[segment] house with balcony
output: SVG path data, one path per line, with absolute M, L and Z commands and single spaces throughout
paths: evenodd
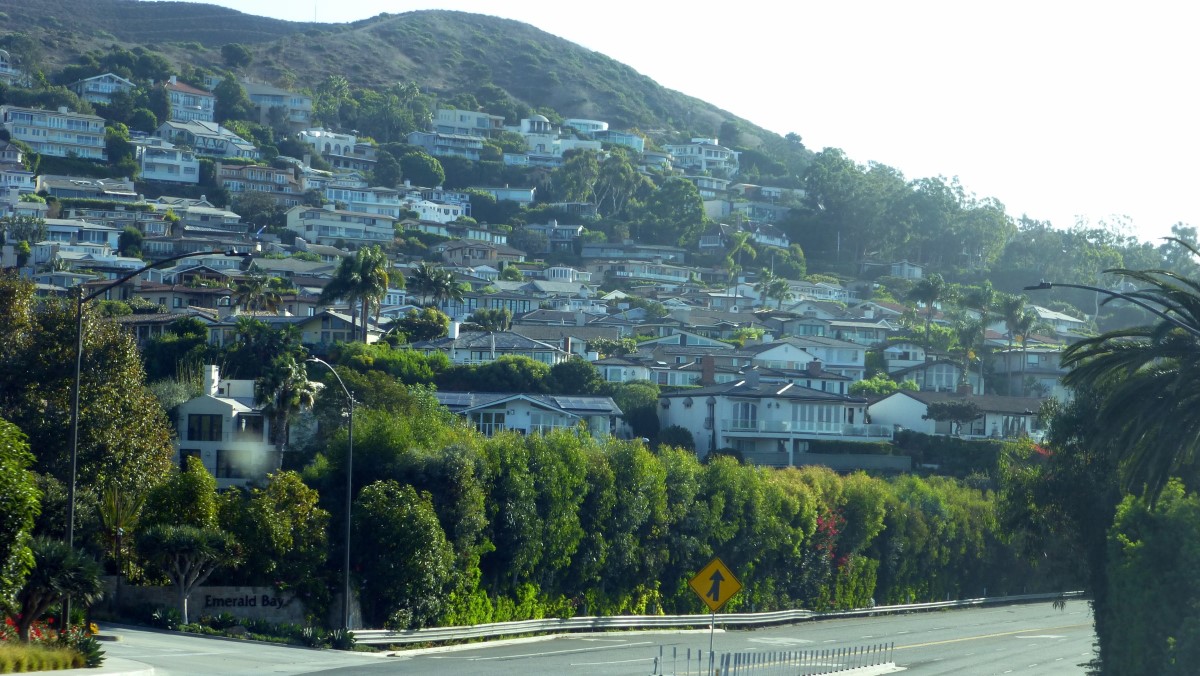
M 395 219 L 400 217 L 401 211 L 406 209 L 401 193 L 396 189 L 377 186 L 371 187 L 355 188 L 330 184 L 324 190 L 324 196 L 328 201 L 344 205 L 345 210 L 363 213 L 385 215 Z
M 156 136 L 178 146 L 187 146 L 199 157 L 259 159 L 261 154 L 253 144 L 215 122 L 206 121 L 181 122 L 177 121 L 168 121 L 161 124 L 155 132 Z
M 471 189 L 478 190 L 491 194 L 498 201 L 512 201 L 526 206 L 531 205 L 534 201 L 536 193 L 536 187 L 514 187 L 507 185 L 499 187 L 493 186 L 472 186 Z
M 504 117 L 481 112 L 448 108 L 443 108 L 436 111 L 433 122 L 433 128 L 436 133 L 443 134 L 491 138 L 499 135 L 504 129 Z
M 306 187 L 302 178 L 298 178 L 294 169 L 280 169 L 273 166 L 229 164 L 217 162 L 215 166 L 215 181 L 229 193 L 235 202 L 241 193 L 255 192 L 269 195 L 278 207 L 291 208 L 301 204 Z
M 407 141 L 411 145 L 418 146 L 434 157 L 458 157 L 473 161 L 479 161 L 483 147 L 483 139 L 477 136 L 458 134 L 444 134 L 436 132 L 429 132 L 415 131 L 408 134 Z
M 0 49 L 0 83 L 11 85 L 23 79 L 23 74 L 16 66 L 14 60 L 9 53 L 5 50 Z
M 76 157 L 89 160 L 107 161 L 104 119 L 99 116 L 73 112 L 63 106 L 54 111 L 0 104 L 0 124 L 9 134 L 11 140 L 25 143 L 36 153 L 56 157 Z
M 739 153 L 720 145 L 717 138 L 692 138 L 688 144 L 665 144 L 663 149 L 671 155 L 673 165 L 685 171 L 709 172 L 726 177 L 735 177 L 739 170 Z
M 114 95 L 120 92 L 131 92 L 137 87 L 134 83 L 110 72 L 79 80 L 66 86 L 83 100 L 93 104 L 98 104 L 107 106 L 112 104 Z
M 140 169 L 141 180 L 188 184 L 199 184 L 200 163 L 196 154 L 185 148 L 179 148 L 160 138 L 151 137 L 135 140 L 136 156 Z
M 875 442 L 891 440 L 892 427 L 867 423 L 867 400 L 860 397 L 813 389 L 795 384 L 763 383 L 755 370 L 743 378 L 725 383 L 660 395 L 659 415 L 662 428 L 677 425 L 691 431 L 696 443 L 696 452 L 701 459 L 717 449 L 736 449 L 748 463 L 793 467 L 803 463 L 811 442 L 822 440 L 861 442 Z
M 276 121 L 282 122 L 295 131 L 309 128 L 312 122 L 313 100 L 311 96 L 291 91 L 270 85 L 243 81 L 242 85 L 258 116 L 258 123 L 267 126 L 273 126 Z
M 1062 379 L 1069 371 L 1061 365 L 1062 349 L 1053 346 L 1041 347 L 1030 346 L 1024 349 L 1005 349 L 994 352 L 991 361 L 994 381 L 997 391 L 1015 395 L 1034 395 L 1053 398 L 1065 402 L 1071 398 L 1070 391 L 1062 385 Z
M 1044 401 L 1040 398 L 974 394 L 953 392 L 933 392 L 901 390 L 870 405 L 869 412 L 873 423 L 896 429 L 905 429 L 932 435 L 954 435 L 966 438 L 1016 438 L 1024 436 L 1039 437 L 1043 432 L 1038 421 L 1038 414 Z M 930 405 L 937 403 L 970 403 L 977 407 L 980 416 L 975 420 L 958 423 L 927 418 Z
M 627 131 L 613 130 L 604 129 L 590 133 L 591 138 L 602 143 L 609 143 L 630 148 L 641 155 L 645 150 L 645 138 L 639 134 Z
M 522 435 L 545 434 L 561 429 L 584 430 L 596 437 L 614 434 L 622 411 L 610 397 L 594 396 L 569 396 L 511 393 L 439 392 L 434 393 L 439 402 L 452 412 L 468 419 L 484 435 L 490 437 L 506 431 L 514 431 Z
M 282 458 L 279 448 L 270 443 L 270 418 L 254 402 L 254 380 L 233 380 L 220 378 L 217 366 L 208 365 L 203 370 L 202 394 L 179 405 L 175 412 L 177 462 L 184 468 L 189 457 L 197 457 L 217 481 L 218 488 L 245 487 L 265 479 L 268 474 L 280 470 Z
M 214 122 L 214 115 L 216 96 L 210 92 L 179 81 L 173 74 L 162 86 L 167 93 L 170 101 L 170 120 L 178 122 Z
M 544 235 L 547 239 L 547 250 L 529 253 L 573 252 L 577 242 L 584 232 L 584 225 L 573 225 L 559 224 L 557 220 L 551 219 L 547 224 L 527 224 L 523 226 L 524 230 Z
M 395 240 L 395 220 L 388 216 L 334 209 L 331 204 L 320 207 L 296 206 L 287 212 L 287 228 L 310 243 L 335 246 L 340 242 L 357 246 L 367 246 L 377 244 L 388 244 Z
M 152 203 L 157 210 L 164 213 L 169 210 L 176 215 L 184 226 L 201 229 L 213 229 L 235 233 L 246 233 L 246 225 L 240 222 L 240 215 L 226 209 L 216 207 L 203 195 L 198 199 L 161 196 Z
M 525 261 L 525 252 L 507 245 L 471 240 L 456 240 L 437 244 L 431 248 L 432 252 L 441 254 L 445 263 L 466 267 L 473 267 L 481 265 L 489 265 L 498 270 L 501 263 L 519 263 Z
M 586 266 L 586 270 L 592 274 L 594 278 L 604 278 L 613 283 L 622 282 L 641 282 L 672 286 L 684 285 L 692 280 L 693 269 L 684 266 L 648 261 L 626 260 L 590 261 Z

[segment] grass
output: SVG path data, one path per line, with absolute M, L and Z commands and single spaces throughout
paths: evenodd
M 85 666 L 83 657 L 75 651 L 65 647 L 55 647 L 36 644 L 6 643 L 0 644 L 0 673 L 15 673 L 80 668 Z

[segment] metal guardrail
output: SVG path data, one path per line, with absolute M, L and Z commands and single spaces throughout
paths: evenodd
M 841 648 L 792 651 L 770 651 L 720 654 L 710 651 L 685 649 L 681 651 L 678 646 L 673 646 L 669 655 L 661 645 L 658 656 L 653 658 L 652 676 L 817 676 L 836 673 L 847 674 L 873 667 L 893 666 L 894 642 Z
M 530 634 L 565 633 L 588 631 L 676 629 L 710 626 L 714 615 L 675 615 L 554 618 L 451 627 L 439 627 L 400 631 L 363 629 L 353 631 L 357 643 L 378 646 L 432 644 Z M 999 604 L 1063 600 L 1083 597 L 1083 591 L 1033 594 L 887 606 L 820 613 L 799 609 L 760 613 L 731 613 L 718 615 L 715 623 L 721 626 L 744 627 L 768 626 L 806 621 L 972 607 Z

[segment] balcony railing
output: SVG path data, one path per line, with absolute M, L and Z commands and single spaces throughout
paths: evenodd
M 857 437 L 869 437 L 888 438 L 892 436 L 893 427 L 889 425 L 864 424 L 859 425 L 836 423 L 816 423 L 797 421 L 779 420 L 723 419 L 720 431 L 731 433 L 748 433 L 785 434 L 795 433 Z

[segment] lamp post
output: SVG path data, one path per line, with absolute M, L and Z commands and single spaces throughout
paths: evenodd
M 355 400 L 338 373 L 328 362 L 316 357 L 310 357 L 306 361 L 320 364 L 324 366 L 335 376 L 347 399 L 349 408 L 348 449 L 346 460 L 346 467 L 344 541 L 343 582 L 342 626 L 345 631 L 350 631 L 350 597 L 351 593 L 350 572 L 352 489 L 354 408 Z
M 1187 325 L 1176 318 L 1136 297 L 1095 286 L 1067 283 L 1056 283 L 1043 281 L 1038 284 L 1024 287 L 1025 291 L 1044 290 L 1049 290 L 1055 287 L 1073 288 L 1087 290 L 1106 295 L 1112 298 L 1118 298 L 1136 305 L 1174 326 L 1187 332 L 1196 338 L 1200 338 L 1200 329 Z
M 89 294 L 85 294 L 85 288 L 81 285 L 77 287 L 76 302 L 76 337 L 74 375 L 72 392 L 70 430 L 70 469 L 67 500 L 68 504 L 66 539 L 67 546 L 73 549 L 76 500 L 76 486 L 78 455 L 78 437 L 81 379 L 81 368 L 83 348 L 83 313 L 86 303 L 145 272 L 185 258 L 211 255 L 222 252 L 226 255 L 243 257 L 243 267 L 254 252 L 243 253 L 232 250 L 223 252 L 215 251 L 191 252 L 170 257 L 154 262 L 115 280 L 103 286 Z M 61 626 L 63 631 L 69 630 L 70 612 L 70 596 L 63 598 Z

